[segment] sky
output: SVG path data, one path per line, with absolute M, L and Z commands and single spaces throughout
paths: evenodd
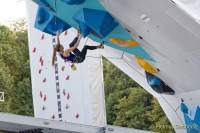
M 13 19 L 14 20 L 22 18 L 26 18 L 26 10 L 25 1 L 27 0 L 1 0 L 0 9 L 0 24 L 4 24 L 9 25 L 9 21 L 10 23 Z M 200 19 L 200 0 L 174 0 L 180 7 L 184 9 L 193 17 L 197 20 L 199 21 Z
M 14 20 L 16 20 L 22 18 L 26 18 L 26 11 L 25 0 L 1 0 L 0 9 L 0 24 L 1 24 L 9 25 L 10 22 Z

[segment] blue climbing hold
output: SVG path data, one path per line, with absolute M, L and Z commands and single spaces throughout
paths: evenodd
M 35 24 L 35 28 L 36 28 L 44 32 L 52 35 L 56 35 L 56 33 L 57 31 L 62 32 L 70 28 L 70 25 L 69 25 L 57 17 L 50 11 L 49 12 L 46 8 L 42 7 L 39 7 L 38 10 L 36 19 Z
M 147 74 L 147 80 L 149 85 L 152 86 L 160 86 L 161 82 L 161 80 L 157 77 L 156 76 L 151 74 Z
M 107 35 L 113 31 L 113 29 L 117 27 L 118 25 L 118 24 L 112 16 L 107 12 L 103 10 L 92 9 L 86 8 L 82 8 L 84 9 L 79 10 L 73 17 L 74 20 L 78 23 L 80 28 L 82 28 L 83 27 L 87 29 L 82 31 L 86 33 L 82 33 L 86 35 L 90 33 L 92 33 L 94 35 L 98 36 L 99 38 L 103 38 L 107 36 Z
M 85 0 L 60 0 L 67 4 L 72 5 L 76 5 L 74 4 L 78 5 L 81 4 L 85 2 Z

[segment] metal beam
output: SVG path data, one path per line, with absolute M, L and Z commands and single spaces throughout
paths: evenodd
M 102 127 L 96 127 L 78 124 L 61 122 L 60 121 L 56 121 L 41 119 L 36 118 L 32 117 L 23 116 L 10 114 L 4 113 L 0 113 L 0 130 L 13 132 L 28 131 L 39 129 L 44 133 L 151 133 L 147 131 L 138 130 L 127 128 L 118 127 L 114 126 Z

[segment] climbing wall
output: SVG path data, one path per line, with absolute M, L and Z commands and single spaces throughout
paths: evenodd
M 29 36 L 29 48 L 31 69 L 32 87 L 32 91 L 35 117 L 40 118 L 63 121 L 64 122 L 69 122 L 102 127 L 106 125 L 105 105 L 104 100 L 103 77 L 103 73 L 102 62 L 100 54 L 101 50 L 88 51 L 88 56 L 84 62 L 84 63 L 72 65 L 71 63 L 65 62 L 57 55 L 57 60 L 54 68 L 51 63 L 53 48 L 56 42 L 54 37 L 47 34 L 45 34 L 34 28 L 34 25 L 37 7 L 33 2 L 27 1 L 28 14 Z M 68 48 L 68 44 L 74 39 L 77 34 L 77 30 L 70 28 L 67 33 L 62 33 L 60 38 L 61 42 L 65 48 Z M 81 40 L 79 49 L 83 49 L 82 48 L 84 44 L 95 45 L 99 45 L 86 38 Z

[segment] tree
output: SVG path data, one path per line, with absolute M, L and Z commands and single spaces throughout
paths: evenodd
M 104 68 L 104 80 L 106 95 L 111 93 L 117 90 L 123 90 L 130 87 L 138 87 L 139 85 L 131 79 L 125 74 L 122 72 L 112 64 L 104 58 L 103 60 Z
M 156 99 L 155 99 L 136 83 L 113 65 L 105 59 L 103 60 L 104 64 L 104 79 L 106 96 L 106 100 L 107 120 L 108 124 L 121 126 L 140 129 L 166 133 L 167 132 L 173 132 L 173 129 L 164 113 Z
M 144 89 L 140 88 L 129 88 L 130 92 L 128 96 L 122 97 L 124 98 L 119 99 L 119 104 L 117 105 L 116 106 L 118 110 L 116 119 L 114 122 L 115 125 L 127 127 L 141 129 L 145 129 L 145 130 L 149 129 L 150 120 L 149 122 L 147 115 L 149 110 L 150 112 L 151 108 L 151 102 L 152 96 L 147 93 Z
M 14 86 L 13 87 L 14 81 L 12 75 L 11 76 L 9 68 L 6 65 L 1 59 L 0 61 L 0 67 L 1 65 L 0 70 L 0 91 L 1 91 L 5 93 L 5 102 L 0 102 L 0 112 L 8 112 L 9 110 L 7 104 L 8 104 L 7 99 L 8 101 L 11 92 Z
M 150 128 L 150 130 L 157 132 L 166 133 L 174 133 L 174 129 L 173 128 L 170 124 L 169 120 L 168 120 L 159 104 L 156 99 L 157 98 L 153 98 L 152 101 L 152 110 L 148 116 L 148 117 L 152 124 Z
M 24 22 L 22 21 L 23 22 L 18 22 L 15 24 L 13 24 L 15 28 L 13 28 L 14 30 L 8 28 L 8 27 L 4 26 L 0 26 L 0 55 L 1 53 L 0 60 L 0 89 L 5 92 L 5 103 L 1 103 L 0 106 L 0 111 L 13 113 L 23 115 L 33 115 L 33 106 L 31 92 L 32 92 L 31 87 L 30 73 L 29 60 L 27 29 L 24 28 Z

